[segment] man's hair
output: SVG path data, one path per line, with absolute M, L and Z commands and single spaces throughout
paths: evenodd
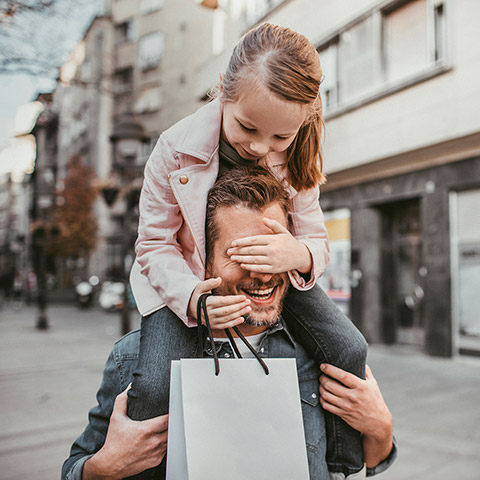
M 282 183 L 267 170 L 261 167 L 235 167 L 222 174 L 211 189 L 208 195 L 205 226 L 206 230 L 206 248 L 207 264 L 211 263 L 214 245 L 219 235 L 219 227 L 216 220 L 216 212 L 221 207 L 241 206 L 256 211 L 261 211 L 272 204 L 278 204 L 288 219 L 289 201 L 289 196 Z

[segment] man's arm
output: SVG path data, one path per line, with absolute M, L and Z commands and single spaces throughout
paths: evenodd
M 361 379 L 332 365 L 322 364 L 321 369 L 324 374 L 320 378 L 320 402 L 324 409 L 340 417 L 351 426 L 363 434 L 364 460 L 368 468 L 374 468 L 389 456 L 393 448 L 393 423 L 392 416 L 384 400 L 377 383 L 369 367 L 366 367 L 366 380 Z
M 128 457 L 121 460 L 123 462 L 134 459 L 139 462 L 145 451 L 134 446 L 139 438 L 152 438 L 152 442 L 159 441 L 158 452 L 161 456 L 161 443 L 165 449 L 166 443 L 166 431 L 167 417 L 150 420 L 146 422 L 135 422 L 126 417 L 126 404 L 127 398 L 126 391 L 121 393 L 129 380 L 136 361 L 133 357 L 123 365 L 123 372 L 121 376 L 116 359 L 122 353 L 114 348 L 105 365 L 102 381 L 97 394 L 97 405 L 90 410 L 88 425 L 79 437 L 74 441 L 69 456 L 62 466 L 62 480 L 79 480 L 91 478 L 121 478 L 115 476 L 117 467 L 126 468 L 126 464 L 116 465 L 113 454 Z M 127 336 L 121 340 L 124 349 L 131 354 L 137 351 L 136 336 Z M 136 452 L 126 451 L 127 447 Z M 157 463 L 158 457 L 151 461 Z M 152 447 L 147 443 L 147 449 Z M 124 342 L 131 342 L 130 346 Z
M 140 422 L 131 420 L 127 415 L 127 391 L 124 391 L 116 398 L 105 441 L 101 449 L 86 461 L 83 468 L 82 480 L 117 480 L 134 475 L 148 469 L 159 465 L 165 456 L 167 443 L 168 414 Z

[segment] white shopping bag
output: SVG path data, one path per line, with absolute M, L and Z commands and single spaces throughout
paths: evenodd
M 270 372 L 267 376 L 256 359 L 220 359 L 220 375 L 215 376 L 212 359 L 183 359 L 172 363 L 171 375 L 167 465 L 167 480 L 293 480 L 309 480 L 309 473 L 295 359 L 265 359 Z

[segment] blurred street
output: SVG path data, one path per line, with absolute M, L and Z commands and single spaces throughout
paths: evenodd
M 22 306 L 18 311 L 6 304 L 0 312 L 0 400 L 2 407 L 0 415 L 0 480 L 50 480 L 59 478 L 61 466 L 68 454 L 70 445 L 86 424 L 88 409 L 95 404 L 95 393 L 99 385 L 103 365 L 120 330 L 119 314 L 107 314 L 97 308 L 81 311 L 73 307 L 56 305 L 48 307 L 49 329 L 41 332 L 35 329 L 36 311 L 34 307 Z M 371 346 L 369 357 L 369 363 L 381 387 L 395 420 L 395 431 L 399 446 L 399 457 L 393 467 L 379 477 L 386 480 L 414 479 L 431 480 L 445 480 L 455 478 L 474 480 L 480 478 L 480 458 L 478 451 L 480 444 L 480 358 L 463 357 L 452 360 L 429 357 L 405 347 Z M 132 312 L 133 327 L 140 325 L 138 315 Z

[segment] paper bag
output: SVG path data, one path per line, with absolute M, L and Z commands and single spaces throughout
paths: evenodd
M 169 425 L 167 459 L 167 480 L 296 480 L 309 480 L 309 473 L 295 359 L 266 359 L 270 373 L 266 376 L 256 359 L 220 359 L 221 367 L 219 376 L 214 375 L 211 359 L 183 359 L 172 362 L 170 394 Z

